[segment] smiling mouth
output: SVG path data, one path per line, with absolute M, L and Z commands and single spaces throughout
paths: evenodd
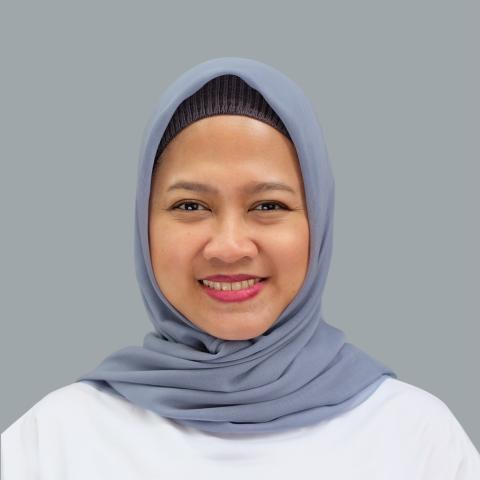
M 206 281 L 206 283 L 202 280 L 197 280 L 200 286 L 214 290 L 221 291 L 238 291 L 248 289 L 254 286 L 255 284 L 266 281 L 268 277 L 263 278 L 259 277 L 260 278 L 234 282 L 231 282 Z
M 225 303 L 233 302 L 237 303 L 247 301 L 254 298 L 264 289 L 267 278 L 257 279 L 251 279 L 247 281 L 233 282 L 233 284 L 220 282 L 208 282 L 208 284 L 203 283 L 201 280 L 198 281 L 201 287 L 201 290 L 216 302 Z

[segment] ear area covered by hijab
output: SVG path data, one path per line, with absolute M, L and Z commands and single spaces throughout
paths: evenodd
M 155 329 L 146 335 L 142 346 L 129 346 L 109 355 L 93 370 L 77 379 L 124 398 L 137 405 L 182 424 L 207 432 L 230 433 L 266 433 L 308 426 L 336 416 L 355 407 L 371 396 L 383 381 L 390 377 L 398 378 L 394 372 L 355 346 L 345 341 L 345 334 L 325 321 L 322 312 L 322 296 L 332 254 L 334 205 L 334 182 L 322 131 L 312 105 L 299 86 L 284 74 L 268 65 L 252 59 L 236 57 L 222 57 L 208 60 L 189 69 L 168 86 L 160 98 L 144 134 L 138 167 L 134 230 L 134 250 L 136 274 L 144 304 Z M 304 183 L 310 233 L 310 246 L 308 272 L 301 289 L 270 328 L 260 336 L 246 340 L 224 340 L 211 336 L 182 315 L 162 294 L 155 279 L 149 253 L 148 236 L 148 210 L 152 170 L 158 146 L 170 120 L 179 105 L 214 77 L 228 74 L 236 75 L 261 94 L 284 123 L 296 148 Z

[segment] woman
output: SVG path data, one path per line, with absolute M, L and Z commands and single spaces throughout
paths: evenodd
M 322 295 L 332 253 L 334 183 L 320 126 L 310 102 L 294 82 L 273 68 L 251 59 L 229 57 L 209 60 L 185 72 L 164 93 L 147 128 L 140 157 L 135 214 L 135 263 L 142 296 L 155 331 L 146 335 L 143 346 L 125 348 L 108 356 L 98 367 L 71 384 L 48 394 L 2 434 L 4 479 L 46 478 L 50 479 L 97 478 L 135 479 L 182 478 L 206 479 L 223 472 L 231 478 L 286 478 L 370 479 L 480 479 L 480 457 L 460 424 L 442 401 L 426 391 L 398 380 L 397 374 L 345 340 L 345 335 L 322 318 Z

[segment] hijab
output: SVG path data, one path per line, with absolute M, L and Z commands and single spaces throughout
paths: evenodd
M 143 301 L 155 330 L 145 335 L 142 346 L 127 346 L 109 355 L 93 371 L 76 379 L 113 394 L 180 424 L 207 432 L 230 433 L 266 433 L 308 426 L 337 416 L 357 406 L 371 396 L 383 381 L 390 377 L 398 378 L 394 372 L 357 347 L 347 342 L 343 332 L 325 321 L 322 309 L 322 296 L 332 254 L 334 205 L 334 181 L 322 131 L 311 103 L 297 84 L 284 74 L 270 66 L 256 60 L 237 57 L 222 57 L 204 61 L 181 74 L 162 94 L 144 133 L 137 172 L 137 184 L 134 223 L 134 247 L 135 269 Z M 300 290 L 269 329 L 257 337 L 245 340 L 227 340 L 217 338 L 202 330 L 179 312 L 162 293 L 155 279 L 150 258 L 148 239 L 148 210 L 153 164 L 159 144 L 170 120 L 179 105 L 213 78 L 228 74 L 236 75 L 259 92 L 282 120 L 295 146 L 303 178 L 310 234 L 308 271 Z

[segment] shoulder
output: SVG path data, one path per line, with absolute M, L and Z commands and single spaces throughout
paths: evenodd
M 2 434 L 2 441 L 19 434 L 23 434 L 28 431 L 30 435 L 39 433 L 44 426 L 50 430 L 58 426 L 81 421 L 82 419 L 102 410 L 108 410 L 112 404 L 127 403 L 124 399 L 111 395 L 84 382 L 74 382 L 52 391 L 44 396 L 6 429 Z
M 433 428 L 441 428 L 447 425 L 456 425 L 458 422 L 448 405 L 444 401 L 434 394 L 422 388 L 398 379 L 390 377 L 382 383 L 371 399 L 371 406 L 373 411 L 377 411 L 379 415 L 387 415 L 399 422 L 416 424 L 416 426 L 421 425 L 429 425 Z
M 79 417 L 76 413 L 80 410 L 79 406 L 94 393 L 91 386 L 74 383 L 60 388 L 49 393 L 42 398 L 1 433 L 1 455 L 2 459 L 1 470 L 2 477 L 19 479 L 36 478 L 41 460 L 40 450 L 47 449 L 55 442 L 58 446 L 61 442 L 62 435 L 58 435 L 59 430 L 69 430 L 68 419 L 78 419 Z
M 61 413 L 67 411 L 71 414 L 75 413 L 78 414 L 83 411 L 100 407 L 114 397 L 91 385 L 84 382 L 75 382 L 59 388 L 45 395 L 33 408 L 38 416 L 45 416 L 54 415 L 58 417 Z
M 468 435 L 447 404 L 434 394 L 422 388 L 389 376 L 366 401 L 351 412 L 344 420 L 350 431 L 358 432 L 363 444 L 369 444 L 372 449 L 385 458 L 395 458 L 398 465 L 413 465 L 421 463 L 424 478 L 445 478 L 458 480 L 480 478 L 480 456 Z
M 389 377 L 377 389 L 360 407 L 356 412 L 352 412 L 355 420 L 361 425 L 366 425 L 367 430 L 390 437 L 395 436 L 398 440 L 409 439 L 423 445 L 432 443 L 438 446 L 441 441 L 459 441 L 464 443 L 468 437 L 449 407 L 442 399 L 427 390 L 395 378 Z
M 379 387 L 371 398 L 372 406 L 378 407 L 381 405 L 386 411 L 393 412 L 405 412 L 410 411 L 413 416 L 417 415 L 425 418 L 431 416 L 439 416 L 450 417 L 452 413 L 447 403 L 433 393 L 425 389 L 402 380 L 392 377 L 388 377 Z
M 411 409 L 413 408 L 423 414 L 432 410 L 442 412 L 449 410 L 445 402 L 432 393 L 424 389 L 393 377 L 388 377 L 380 386 L 375 395 L 375 401 L 383 404 L 387 407 L 393 409 Z
M 447 458 L 456 460 L 459 471 L 463 468 L 480 473 L 480 456 L 467 433 L 447 404 L 431 392 L 416 386 L 394 378 L 388 378 L 379 388 L 372 397 L 372 405 L 371 412 L 375 412 L 372 416 L 377 416 L 379 422 L 393 427 L 389 432 L 403 433 L 411 442 L 421 444 L 428 447 L 431 456 L 437 458 L 439 464 Z

